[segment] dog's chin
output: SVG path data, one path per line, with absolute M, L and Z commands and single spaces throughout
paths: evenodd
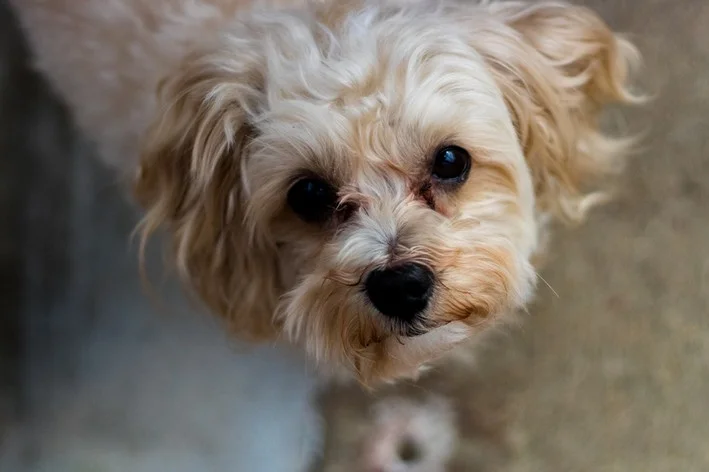
M 410 335 L 391 335 L 376 343 L 370 344 L 362 355 L 357 358 L 355 364 L 355 377 L 364 386 L 371 387 L 403 379 L 416 379 L 429 366 L 466 340 L 474 333 L 474 329 L 463 321 L 455 321 L 425 330 L 418 329 Z
M 414 320 L 408 321 L 390 322 L 390 326 L 386 326 L 391 336 L 407 338 L 411 338 L 421 336 L 440 326 L 440 323 L 434 323 L 424 316 L 417 316 Z
M 427 326 L 409 325 L 401 328 L 399 335 L 408 338 L 421 336 L 429 332 L 431 328 Z
M 424 367 L 470 336 L 474 330 L 463 321 L 443 323 L 421 319 L 406 323 L 401 322 L 395 323 L 381 315 L 357 312 L 345 317 L 340 309 L 329 313 L 322 312 L 318 317 L 297 317 L 299 322 L 293 323 L 293 319 L 285 319 L 285 327 L 299 324 L 298 332 L 288 332 L 293 342 L 303 347 L 314 361 L 318 370 L 324 377 L 344 381 L 355 381 L 366 387 L 374 387 L 399 380 L 416 378 Z

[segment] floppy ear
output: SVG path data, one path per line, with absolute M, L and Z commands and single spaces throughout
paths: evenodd
M 633 140 L 608 137 L 599 127 L 599 114 L 604 106 L 611 103 L 630 103 L 640 101 L 627 88 L 629 69 L 639 61 L 639 55 L 630 43 L 614 34 L 596 14 L 586 8 L 558 2 L 546 2 L 531 4 L 519 2 L 501 2 L 488 5 L 491 15 L 475 35 L 476 49 L 484 56 L 510 110 L 529 166 L 533 175 L 538 211 L 551 213 L 566 220 L 577 221 L 583 218 L 585 211 L 604 196 L 597 186 L 609 175 L 621 169 L 624 156 Z
M 250 137 L 249 115 L 256 112 L 263 100 L 261 65 L 257 56 L 238 55 L 249 48 L 228 48 L 233 52 L 196 54 L 185 61 L 176 73 L 161 84 L 157 116 L 146 137 L 135 187 L 135 196 L 147 211 L 141 226 L 143 242 L 160 227 L 165 227 L 171 237 L 175 260 L 180 274 L 211 310 L 224 317 L 237 334 L 250 338 L 263 339 L 274 335 L 272 315 L 278 295 L 278 270 L 272 251 L 266 250 L 267 240 L 251 237 L 243 222 L 245 196 L 242 187 L 241 165 Z

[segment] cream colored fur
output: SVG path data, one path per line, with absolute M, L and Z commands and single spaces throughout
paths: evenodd
M 628 70 L 638 57 L 631 45 L 611 32 L 601 19 L 585 8 L 556 2 L 357 1 L 272 2 L 265 6 L 233 0 L 13 0 L 30 39 L 38 65 L 70 107 L 80 127 L 94 139 L 105 161 L 134 181 L 137 200 L 145 207 L 144 238 L 162 227 L 171 233 L 175 263 L 190 288 L 239 336 L 264 340 L 288 340 L 302 347 L 328 372 L 348 372 L 367 384 L 416 375 L 420 368 L 525 304 L 532 294 L 536 277 L 532 261 L 538 253 L 544 218 L 579 220 L 603 193 L 597 184 L 619 169 L 628 141 L 609 137 L 599 130 L 598 115 L 606 103 L 635 101 L 627 86 Z M 405 337 L 369 304 L 358 288 L 369 270 L 406 259 L 431 267 L 439 281 L 426 313 L 422 336 Z M 285 205 L 289 185 L 303 172 L 316 173 L 337 188 L 341 204 L 352 204 L 355 212 L 345 223 L 320 226 L 303 223 Z M 453 192 L 430 184 L 427 172 L 433 151 L 444 144 L 457 144 L 473 156 L 473 167 L 466 183 Z

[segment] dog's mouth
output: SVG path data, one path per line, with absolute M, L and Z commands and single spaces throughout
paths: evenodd
M 411 325 L 404 328 L 402 335 L 406 337 L 415 337 L 423 335 L 427 333 L 433 329 L 433 327 L 424 325 L 423 326 L 416 324 L 418 325 Z
M 438 327 L 438 324 L 432 323 L 422 319 L 416 319 L 409 322 L 403 323 L 397 323 L 392 329 L 393 333 L 398 336 L 410 338 L 421 336 L 426 334 Z

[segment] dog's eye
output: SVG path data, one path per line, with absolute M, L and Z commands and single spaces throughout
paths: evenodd
M 467 151 L 457 146 L 449 146 L 439 150 L 436 155 L 433 167 L 432 174 L 436 179 L 447 181 L 461 181 L 466 178 L 471 164 L 471 158 Z
M 288 192 L 287 201 L 292 210 L 303 220 L 307 222 L 322 222 L 326 220 L 336 207 L 337 203 L 337 196 L 335 190 L 326 182 L 318 178 L 304 178 L 294 183 Z

